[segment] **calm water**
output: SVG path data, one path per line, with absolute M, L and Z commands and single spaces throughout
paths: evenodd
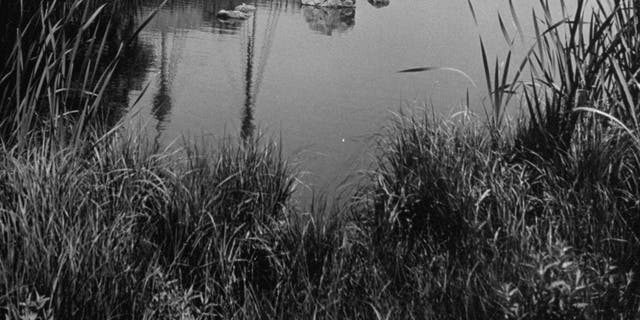
M 175 0 L 164 7 L 142 34 L 139 43 L 139 55 L 129 60 L 132 70 L 145 70 L 131 75 L 136 85 L 129 98 L 135 100 L 146 83 L 149 87 L 139 103 L 141 110 L 134 119 L 164 145 L 184 135 L 220 139 L 226 136 L 247 136 L 259 132 L 282 140 L 286 153 L 305 172 L 301 181 L 316 188 L 333 190 L 347 174 L 366 167 L 370 160 L 371 138 L 398 109 L 409 107 L 432 105 L 437 116 L 448 117 L 460 110 L 468 89 L 475 109 L 482 114 L 482 98 L 485 94 L 478 36 L 482 34 L 492 58 L 498 53 L 502 58 L 507 48 L 496 17 L 499 11 L 511 21 L 507 0 L 474 0 L 479 26 L 475 25 L 466 0 L 392 0 L 388 6 L 376 7 L 363 0 L 358 0 L 356 9 L 318 9 L 301 6 L 298 1 L 264 0 L 253 2 L 259 8 L 250 20 L 229 23 L 216 20 L 217 10 L 232 8 L 243 1 Z M 531 29 L 531 11 L 536 1 L 515 0 L 516 10 L 526 31 Z M 475 83 L 455 72 L 439 71 L 416 73 L 396 73 L 400 70 L 423 66 L 451 67 L 464 71 Z M 148 1 L 143 11 L 148 13 L 161 1 Z M 515 34 L 514 23 L 507 23 L 508 32 Z

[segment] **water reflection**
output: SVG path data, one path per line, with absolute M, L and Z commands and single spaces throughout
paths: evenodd
M 282 2 L 272 2 L 271 6 L 267 10 L 265 31 L 262 38 L 261 47 L 259 50 L 260 54 L 256 60 L 256 54 L 257 50 L 256 45 L 259 40 L 257 35 L 258 25 L 257 23 L 258 19 L 257 11 L 251 18 L 251 22 L 250 26 L 247 30 L 246 36 L 247 42 L 244 69 L 244 105 L 241 124 L 241 138 L 245 141 L 249 140 L 253 137 L 255 129 L 254 118 L 254 111 L 260 86 L 270 53 L 281 10 Z
M 255 108 L 254 75 L 255 41 L 256 43 L 256 23 L 257 19 L 254 15 L 251 26 L 247 35 L 246 56 L 246 61 L 244 67 L 244 104 L 241 129 L 241 138 L 246 141 L 253 137 L 255 125 L 254 124 L 253 109 Z
M 149 68 L 153 65 L 154 55 L 153 46 L 142 41 L 138 37 L 130 41 L 130 45 L 123 49 L 122 57 L 104 94 L 103 103 L 105 107 L 101 109 L 107 128 L 116 124 L 126 112 L 128 107 L 132 106 L 131 95 L 132 91 L 142 91 L 145 85 Z M 131 34 L 134 30 L 128 30 L 123 34 Z
M 217 18 L 217 13 L 221 10 L 232 10 L 235 8 L 237 1 L 229 0 L 223 1 L 214 1 L 209 4 L 205 4 L 206 9 L 205 10 L 210 19 L 214 22 L 212 26 L 212 31 L 217 34 L 234 35 L 238 33 L 247 21 L 245 21 L 234 19 L 228 19 L 226 20 Z
M 156 142 L 158 142 L 171 117 L 171 110 L 174 104 L 173 80 L 182 59 L 182 51 L 186 45 L 186 41 L 192 31 L 202 32 L 217 35 L 220 40 L 233 38 L 233 42 L 224 47 L 217 47 L 212 55 L 218 60 L 236 59 L 240 58 L 241 68 L 234 67 L 231 62 L 226 62 L 224 70 L 227 74 L 228 84 L 242 92 L 242 102 L 236 105 L 242 106 L 240 113 L 240 137 L 244 140 L 252 139 L 255 129 L 254 114 L 261 83 L 263 79 L 280 13 L 296 7 L 291 0 L 281 1 L 276 0 L 258 4 L 258 10 L 247 20 L 221 20 L 216 17 L 217 11 L 233 9 L 240 1 L 225 0 L 220 1 L 171 1 L 167 6 L 160 10 L 157 16 L 147 28 L 147 32 L 151 34 L 159 55 L 156 63 L 157 77 L 151 99 L 151 114 L 156 121 Z M 240 44 L 239 51 L 230 54 L 230 50 Z M 236 86 L 239 79 L 240 89 Z
M 391 3 L 390 2 L 389 0 L 368 0 L 369 3 L 374 7 L 378 8 L 382 8 L 387 6 Z
M 152 107 L 151 114 L 157 121 L 156 129 L 157 133 L 155 140 L 155 144 L 159 144 L 160 132 L 164 130 L 166 122 L 168 122 L 170 113 L 172 108 L 172 104 L 171 89 L 173 80 L 173 76 L 175 73 L 175 65 L 178 60 L 176 55 L 171 55 L 169 59 L 167 44 L 168 40 L 166 31 L 161 34 L 161 47 L 160 68 L 158 82 L 158 88 L 152 99 Z
M 168 2 L 157 14 L 153 20 L 145 30 L 152 32 L 170 32 L 174 30 L 198 30 L 202 28 L 208 28 L 213 34 L 237 34 L 242 27 L 242 23 L 237 21 L 225 21 L 217 19 L 216 14 L 219 10 L 233 8 L 238 1 L 232 0 L 219 0 L 215 1 L 199 0 L 174 0 Z M 150 12 L 156 8 L 162 1 L 154 0 L 150 0 L 145 5 L 146 12 Z
M 382 10 L 375 8 L 387 4 L 384 0 L 359 3 L 357 9 L 358 28 L 355 28 L 355 11 L 302 7 L 298 0 L 171 0 L 141 34 L 142 42 L 151 46 L 153 62 L 146 75 L 149 87 L 141 101 L 140 123 L 149 125 L 149 135 L 159 134 L 159 143 L 167 144 L 182 136 L 206 136 L 216 140 L 230 134 L 247 139 L 257 134 L 257 126 L 268 136 L 281 135 L 285 155 L 302 164 L 300 170 L 311 173 L 303 177 L 304 184 L 334 189 L 346 174 L 367 165 L 367 137 L 376 132 L 397 108 L 423 105 L 423 100 L 435 108 L 433 114 L 445 116 L 457 111 L 465 92 L 469 92 L 470 100 L 479 102 L 471 109 L 482 112 L 484 70 L 479 59 L 478 33 L 482 34 L 489 57 L 501 56 L 508 49 L 494 12 L 511 13 L 500 1 L 476 0 L 477 24 L 473 19 L 466 1 L 397 1 Z M 217 11 L 233 9 L 243 1 L 256 6 L 257 10 L 250 19 L 233 23 L 220 22 L 216 17 Z M 462 70 L 478 83 L 476 88 L 458 74 L 447 72 L 399 74 L 395 71 L 420 66 L 441 66 Z M 531 14 L 531 0 L 512 0 L 526 34 L 535 26 L 525 18 Z M 153 10 L 162 0 L 145 0 L 143 17 Z M 510 34 L 516 33 L 514 25 L 506 25 Z M 516 57 L 521 47 L 516 47 L 512 61 L 520 60 Z
M 106 35 L 100 49 L 86 45 L 89 41 L 83 42 L 75 61 L 78 65 L 91 59 L 91 63 L 98 61 L 95 73 L 99 76 L 105 72 L 114 58 L 119 54 L 120 58 L 102 97 L 101 104 L 97 111 L 101 127 L 108 130 L 118 122 L 131 104 L 130 93 L 135 90 L 142 90 L 150 67 L 154 61 L 153 46 L 143 42 L 135 33 L 141 13 L 141 2 L 133 1 L 113 1 L 93 0 L 82 3 L 92 9 L 104 3 L 102 14 L 94 20 L 95 30 L 84 34 Z M 70 13 L 68 5 L 33 1 L 0 1 L 0 61 L 7 61 L 12 53 L 16 39 L 16 30 L 21 29 L 22 46 L 34 46 L 23 52 L 25 59 L 31 60 L 32 49 L 37 47 L 42 26 L 32 21 L 39 21 L 38 14 L 42 4 L 52 11 L 51 17 Z M 81 90 L 69 90 L 70 94 L 66 95 L 65 107 L 75 108 L 86 104 L 86 94 L 80 94 Z M 82 72 L 83 68 L 75 68 L 70 81 L 71 89 L 84 83 L 88 74 Z M 13 86 L 18 81 L 9 81 L 14 74 L 8 74 L 12 65 L 0 65 L 0 73 L 6 77 L 0 82 L 0 86 Z M 70 23 L 67 27 L 66 35 L 75 35 L 77 25 Z M 13 99 L 5 94 L 2 99 Z M 31 68 L 34 64 L 28 63 L 26 68 Z M 82 6 L 78 14 L 83 12 Z M 0 93 L 5 90 L 0 87 Z
M 331 36 L 334 32 L 343 33 L 352 29 L 355 24 L 355 10 L 351 8 L 326 8 L 307 6 L 302 7 L 304 17 L 309 26 L 310 29 L 318 33 Z
M 155 59 L 153 46 L 143 41 L 135 32 L 138 27 L 138 19 L 142 16 L 141 2 L 116 1 L 110 3 L 109 24 L 100 26 L 107 34 L 106 42 L 102 52 L 103 57 L 102 64 L 99 68 L 103 72 L 107 62 L 117 55 L 122 45 L 126 44 L 120 53 L 120 58 L 109 83 L 105 89 L 99 114 L 105 128 L 111 128 L 119 122 L 133 103 L 131 92 L 143 90 L 147 79 L 148 71 Z M 110 26 L 109 32 L 105 29 Z

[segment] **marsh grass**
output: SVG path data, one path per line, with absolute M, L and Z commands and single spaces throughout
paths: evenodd
M 402 301 L 411 301 L 411 297 L 425 296 L 432 317 L 478 319 L 505 318 L 524 319 L 597 319 L 613 315 L 623 318 L 634 318 L 638 312 L 637 262 L 638 158 L 636 117 L 637 107 L 637 62 L 634 56 L 638 39 L 637 3 L 631 1 L 595 2 L 578 1 L 575 12 L 563 11 L 561 18 L 553 18 L 548 2 L 540 1 L 541 14 L 533 14 L 536 42 L 523 60 L 511 66 L 512 51 L 507 52 L 504 68 L 490 64 L 481 38 L 481 62 L 484 66 L 492 116 L 486 124 L 480 125 L 472 121 L 461 124 L 438 123 L 424 115 L 401 115 L 379 138 L 377 166 L 371 173 L 370 188 L 363 192 L 372 202 L 363 221 L 379 264 L 394 276 L 388 285 L 427 282 L 426 292 L 412 291 Z M 513 98 L 521 100 L 527 113 L 515 125 L 504 121 L 505 108 Z M 431 265 L 430 269 L 415 273 L 425 275 L 415 280 L 407 270 L 420 270 L 421 265 Z M 513 41 L 501 16 L 499 20 L 506 40 L 511 45 Z M 519 32 L 521 28 L 511 3 L 512 18 Z M 398 294 L 407 288 L 389 289 Z
M 602 147 L 610 140 L 583 145 L 553 162 L 530 161 L 514 162 L 508 160 L 514 144 L 508 140 L 497 146 L 488 127 L 481 127 L 437 124 L 420 117 L 402 117 L 381 140 L 379 167 L 371 174 L 376 187 L 370 193 L 373 208 L 365 225 L 369 225 L 372 245 L 381 264 L 398 277 L 397 284 L 412 283 L 415 279 L 406 279 L 407 269 L 426 276 L 420 281 L 428 281 L 427 292 L 413 291 L 408 296 L 432 295 L 429 301 L 434 314 L 455 318 L 489 318 L 501 317 L 535 319 L 541 318 L 596 317 L 627 311 L 637 313 L 637 289 L 632 286 L 638 242 L 635 232 L 635 187 L 618 178 L 634 175 L 635 159 L 611 165 L 611 149 L 622 145 Z M 401 262 L 392 262 L 384 258 L 391 256 Z M 398 288 L 397 293 L 407 290 Z
M 125 40 L 121 30 L 126 23 L 122 20 L 134 19 L 137 1 L 115 1 L 75 0 L 67 1 L 19 2 L 19 5 L 6 2 L 2 3 L 3 15 L 6 19 L 3 27 L 8 34 L 3 40 L 2 46 L 10 49 L 3 53 L 2 77 L 0 81 L 0 133 L 5 144 L 25 146 L 35 131 L 43 130 L 49 139 L 54 139 L 57 145 L 77 145 L 83 140 L 96 132 L 100 122 L 95 120 L 101 109 L 101 104 L 123 49 L 152 18 L 153 14 L 140 22 L 140 27 Z
M 145 298 L 157 284 L 147 278 L 161 271 L 175 275 L 185 282 L 207 284 L 206 278 L 229 287 L 224 290 L 235 290 L 242 284 L 227 278 L 234 277 L 233 268 L 253 277 L 256 284 L 265 277 L 266 269 L 252 270 L 259 267 L 261 258 L 269 258 L 256 256 L 263 240 L 258 239 L 282 219 L 284 202 L 289 196 L 292 180 L 272 148 L 230 149 L 223 145 L 220 153 L 202 160 L 177 154 L 147 154 L 140 148 L 141 142 L 136 141 L 111 148 L 96 149 L 93 155 L 81 156 L 69 149 L 53 152 L 48 148 L 35 148 L 26 154 L 7 149 L 3 158 L 2 219 L 2 260 L 3 288 L 2 305 L 8 306 L 11 317 L 18 317 L 20 303 L 26 301 L 29 293 L 37 292 L 49 298 L 52 304 L 46 304 L 56 317 L 75 318 L 100 317 L 129 317 L 143 314 L 148 302 Z
M 540 14 L 533 13 L 536 43 L 516 68 L 491 65 L 482 41 L 480 62 L 485 68 L 492 113 L 486 124 L 463 117 L 458 122 L 437 121 L 426 114 L 400 112 L 376 138 L 375 166 L 366 173 L 354 197 L 340 206 L 318 196 L 309 208 L 296 207 L 291 200 L 296 184 L 295 172 L 282 155 L 279 143 L 258 138 L 247 141 L 228 139 L 214 145 L 185 143 L 183 148 L 160 150 L 140 136 L 124 135 L 117 127 L 100 128 L 100 109 L 126 39 L 116 35 L 119 16 L 110 10 L 126 3 L 75 2 L 24 2 L 33 14 L 18 16 L 15 42 L 0 79 L 1 150 L 0 157 L 0 317 L 12 319 L 141 319 L 499 319 L 628 319 L 637 317 L 640 267 L 639 209 L 640 139 L 637 135 L 638 75 L 638 5 L 633 1 L 599 1 L 593 7 L 580 0 L 575 13 L 563 10 L 562 17 L 554 18 L 546 1 L 540 1 Z M 510 101 L 521 101 L 527 114 L 515 124 L 504 120 Z M 509 44 L 517 40 L 501 16 L 498 21 Z M 511 4 L 512 17 L 519 33 L 522 29 Z
M 548 2 L 540 1 L 541 15 L 533 14 L 536 42 L 510 79 L 509 72 L 511 52 L 507 54 L 505 68 L 491 67 L 481 39 L 481 51 L 493 116 L 486 126 L 437 124 L 424 117 L 401 117 L 380 140 L 378 165 L 373 174 L 373 214 L 370 218 L 378 249 L 389 246 L 382 254 L 411 257 L 418 255 L 442 257 L 447 274 L 438 278 L 432 290 L 442 289 L 436 296 L 449 299 L 434 305 L 441 308 L 435 313 L 453 318 L 492 318 L 501 317 L 533 319 L 599 318 L 614 314 L 622 318 L 636 317 L 638 310 L 637 267 L 637 237 L 638 158 L 636 117 L 637 107 L 637 62 L 634 56 L 638 37 L 637 3 L 631 1 L 597 2 L 591 7 L 578 0 L 575 12 L 563 11 L 563 17 L 554 20 Z M 521 98 L 528 113 L 511 129 L 503 120 L 505 101 L 513 97 Z M 507 42 L 513 41 L 499 18 Z

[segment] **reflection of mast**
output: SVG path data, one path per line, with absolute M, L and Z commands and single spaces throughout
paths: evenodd
M 264 71 L 271 47 L 275 30 L 280 12 L 279 8 L 270 8 L 265 31 L 265 40 L 261 49 L 260 56 L 257 62 L 257 72 L 253 72 L 256 64 L 254 61 L 257 24 L 257 12 L 254 14 L 251 28 L 248 32 L 247 40 L 246 57 L 247 58 L 244 73 L 244 102 L 241 129 L 241 138 L 245 141 L 253 137 L 255 127 L 253 114 L 257 97 L 263 77 Z M 271 2 L 272 7 L 274 2 Z
M 169 115 L 173 106 L 171 92 L 173 80 L 181 54 L 184 43 L 176 43 L 176 39 L 183 40 L 185 39 L 184 35 L 179 35 L 175 31 L 171 42 L 172 50 L 168 54 L 168 41 L 167 36 L 168 32 L 165 30 L 161 30 L 161 47 L 160 70 L 160 75 L 158 89 L 153 98 L 151 112 L 153 116 L 157 121 L 155 143 L 159 146 L 159 140 L 162 132 L 165 128 L 166 124 L 169 120 Z
M 171 82 L 168 73 L 167 40 L 167 36 L 166 32 L 162 32 L 161 45 L 160 74 L 159 88 L 153 99 L 152 115 L 159 121 L 156 127 L 159 132 L 164 128 L 164 124 L 167 120 L 167 116 L 172 108 L 171 93 Z
M 250 33 L 248 37 L 247 50 L 247 57 L 245 73 L 245 97 L 241 130 L 241 138 L 245 141 L 253 136 L 255 126 L 253 123 L 254 93 L 252 92 L 253 86 L 253 58 L 255 54 L 255 35 L 257 16 L 255 14 L 253 18 Z

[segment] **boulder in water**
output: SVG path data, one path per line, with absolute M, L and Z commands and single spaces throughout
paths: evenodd
M 256 7 L 252 5 L 248 5 L 244 3 L 243 3 L 240 5 L 236 6 L 234 10 L 237 11 L 244 12 L 242 13 L 247 13 L 251 12 L 256 11 Z
M 355 10 L 352 8 L 337 8 L 315 7 L 307 6 L 302 8 L 303 10 L 303 15 L 311 30 L 326 35 L 331 35 L 335 32 L 340 33 L 346 32 L 351 29 L 352 29 L 355 24 Z
M 351 8 L 355 7 L 355 0 L 301 0 L 302 5 L 314 6 L 317 7 L 340 8 Z
M 369 3 L 373 6 L 377 8 L 380 8 L 388 6 L 390 2 L 389 0 L 368 0 Z
M 246 13 L 240 11 L 234 10 L 220 10 L 216 15 L 217 18 L 224 20 L 245 20 L 249 18 L 250 16 Z

